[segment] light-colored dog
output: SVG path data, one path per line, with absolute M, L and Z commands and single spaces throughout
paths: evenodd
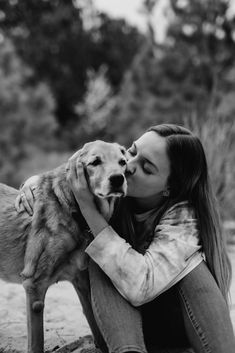
M 62 165 L 56 169 L 40 175 L 35 192 L 34 212 L 32 217 L 25 212 L 17 213 L 14 204 L 19 191 L 4 184 L 0 184 L 0 278 L 7 281 L 18 283 L 23 283 L 26 292 L 27 306 L 28 352 L 35 353 L 42 353 L 44 344 L 43 321 L 44 298 L 49 285 L 62 280 L 68 280 L 73 284 L 78 294 L 82 279 L 83 270 L 86 266 L 86 255 L 84 251 L 89 242 L 86 230 L 86 223 L 82 216 L 74 197 L 66 181 L 66 165 Z M 94 141 L 87 144 L 72 157 L 82 162 L 85 166 L 89 185 L 102 214 L 102 198 L 109 199 L 111 214 L 117 197 L 125 196 L 127 187 L 126 180 L 124 175 L 126 167 L 125 148 L 115 143 L 109 143 L 101 141 Z

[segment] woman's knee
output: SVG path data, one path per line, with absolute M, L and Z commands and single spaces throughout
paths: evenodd
M 235 351 L 235 347 L 233 330 L 228 308 L 224 298 L 221 293 L 213 277 L 204 262 L 199 265 L 177 285 L 178 290 L 181 301 L 181 305 L 183 313 L 186 331 L 192 345 L 196 352 L 226 352 L 231 353 Z

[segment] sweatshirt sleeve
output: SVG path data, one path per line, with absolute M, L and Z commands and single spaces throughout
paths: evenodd
M 167 211 L 156 228 L 154 233 L 154 237 L 144 256 L 135 250 L 109 226 L 102 230 L 86 249 L 86 253 L 94 260 L 109 277 L 118 291 L 134 306 L 139 306 L 153 299 L 162 292 L 170 287 L 168 286 L 176 280 L 177 276 L 186 268 L 191 257 L 200 250 L 198 235 L 197 224 L 193 211 L 188 207 L 183 207 L 177 204 Z

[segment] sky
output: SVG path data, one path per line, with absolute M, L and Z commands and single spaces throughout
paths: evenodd
M 144 0 L 93 0 L 94 5 L 97 9 L 108 13 L 112 17 L 124 17 L 130 23 L 138 27 L 142 31 L 146 31 L 146 22 L 143 14 L 141 14 L 141 6 Z M 154 14 L 155 32 L 157 42 L 163 42 L 165 37 L 165 32 L 167 25 L 167 19 L 164 13 L 168 6 L 169 0 L 159 0 L 158 6 L 156 6 L 156 10 Z M 235 0 L 230 0 L 230 8 L 229 15 L 234 16 L 235 12 Z
M 142 31 L 146 31 L 146 22 L 143 14 L 141 14 L 141 6 L 144 0 L 92 0 L 96 8 L 107 13 L 113 17 L 124 17 L 130 23 L 138 27 Z M 167 6 L 169 0 L 159 0 L 159 5 L 158 5 L 154 14 L 154 21 L 157 25 L 155 31 L 156 29 L 156 36 L 159 41 L 164 41 L 164 35 L 167 21 L 164 15 L 164 10 Z

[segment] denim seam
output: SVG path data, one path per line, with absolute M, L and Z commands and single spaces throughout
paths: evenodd
M 182 299 L 185 306 L 186 310 L 188 316 L 197 335 L 198 336 L 203 348 L 206 353 L 212 353 L 211 348 L 210 350 L 209 344 L 205 336 L 203 331 L 200 326 L 195 317 L 189 303 L 184 293 L 182 288 L 179 288 L 179 293 Z
M 147 353 L 147 351 L 145 350 L 140 349 L 138 346 L 131 345 L 128 345 L 124 346 L 120 348 L 115 349 L 113 352 L 114 353 L 122 353 L 130 351 L 135 352 L 143 353 Z
M 97 315 L 96 316 L 96 320 L 98 320 L 100 324 L 102 324 L 101 321 L 100 317 L 100 313 L 97 303 L 96 305 L 96 301 L 93 295 L 93 300 L 92 302 L 96 310 Z M 105 329 L 103 326 L 104 325 L 100 325 L 102 326 L 102 333 L 105 339 L 105 340 L 110 347 L 110 342 Z
M 147 351 L 143 349 L 141 349 L 137 346 L 132 345 L 128 345 L 123 347 L 115 349 L 114 350 L 113 352 L 118 353 L 122 353 L 128 351 L 133 351 L 141 353 L 147 353 Z M 97 318 L 101 324 L 100 313 L 98 306 L 94 297 L 93 295 L 93 304 L 95 307 L 97 315 Z M 109 338 L 105 329 L 102 324 L 102 329 L 105 340 L 110 347 L 112 346 L 111 342 L 110 342 Z

